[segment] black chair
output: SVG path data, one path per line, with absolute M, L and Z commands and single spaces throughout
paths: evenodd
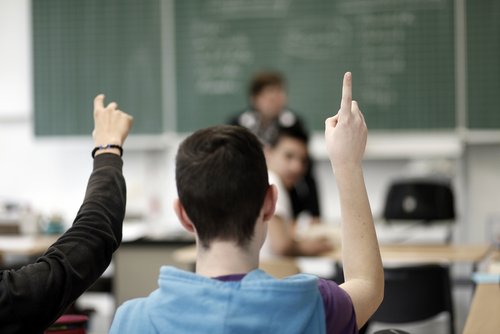
M 396 220 L 419 220 L 425 223 L 430 223 L 434 221 L 450 221 L 455 219 L 455 213 L 454 196 L 449 179 L 425 178 L 408 178 L 393 181 L 388 190 L 386 197 L 383 216 L 387 221 Z
M 411 334 L 407 332 L 399 329 L 395 329 L 391 328 L 392 329 L 386 329 L 380 330 L 376 332 L 372 333 L 375 334 Z
M 453 303 L 449 267 L 437 264 L 431 264 L 427 265 L 419 265 L 408 267 L 384 268 L 385 278 L 385 288 L 384 299 L 379 308 L 371 318 L 369 323 L 376 322 L 380 322 L 393 324 L 397 324 L 427 320 L 443 312 L 447 312 L 449 315 L 448 325 L 450 334 L 455 334 Z

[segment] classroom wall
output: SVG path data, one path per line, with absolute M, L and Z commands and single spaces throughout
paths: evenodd
M 477 145 L 468 145 L 464 159 L 464 164 L 467 172 L 465 183 L 467 186 L 467 199 L 465 205 L 466 210 L 464 217 L 467 224 L 464 232 L 466 235 L 466 240 L 475 241 L 490 241 L 491 236 L 488 233 L 487 222 L 494 218 L 500 221 L 500 144 L 496 143 L 489 143 Z
M 35 138 L 33 134 L 31 57 L 30 20 L 30 0 L 0 1 L 0 91 L 0 155 L 2 160 L 0 164 L 0 199 L 11 199 L 30 203 L 33 209 L 47 215 L 61 213 L 69 224 L 74 217 L 83 198 L 87 180 L 92 168 L 92 160 L 89 154 L 94 145 L 90 137 L 68 138 Z M 148 193 L 160 188 L 163 179 L 151 181 L 145 179 L 147 175 L 158 176 L 157 169 L 163 167 L 156 159 L 161 159 L 162 153 L 136 150 L 132 152 L 126 152 L 124 168 L 129 188 L 129 204 L 133 211 L 140 211 L 147 206 Z M 89 101 L 89 118 L 92 114 L 92 101 Z
M 30 22 L 30 0 L 1 0 L 0 6 L 0 105 L 0 199 L 12 198 L 30 202 L 33 208 L 47 214 L 60 212 L 70 224 L 82 200 L 87 180 L 91 170 L 90 152 L 93 146 L 90 137 L 86 138 L 35 138 L 33 134 Z M 451 161 L 457 193 L 457 209 L 460 219 L 457 225 L 457 239 L 464 241 L 486 241 L 485 223 L 489 216 L 500 212 L 500 144 L 495 142 L 487 144 L 466 145 L 462 156 Z M 174 160 L 177 141 L 173 144 L 151 149 L 141 144 L 125 150 L 125 171 L 128 187 L 128 212 L 132 215 L 144 213 L 169 227 L 176 228 L 175 217 L 171 209 L 171 203 L 176 194 L 174 180 Z M 406 157 L 387 158 L 382 156 L 371 156 L 365 163 L 366 181 L 374 215 L 381 214 L 386 188 L 392 178 L 413 173 L 422 165 L 432 166 L 435 162 L 424 162 Z M 322 208 L 326 221 L 338 221 L 339 211 L 334 179 L 331 174 L 329 162 L 320 158 L 316 163 L 315 170 L 319 182 Z M 160 203 L 159 212 L 155 212 L 156 202 Z M 91 101 L 89 101 L 89 115 L 91 112 Z

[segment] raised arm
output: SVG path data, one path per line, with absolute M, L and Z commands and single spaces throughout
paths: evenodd
M 362 162 L 367 139 L 367 128 L 362 114 L 356 101 L 352 101 L 352 76 L 349 72 L 344 75 L 341 106 L 337 114 L 327 119 L 325 123 L 325 136 L 328 153 L 336 179 L 339 193 L 342 222 L 341 228 L 342 248 L 342 253 L 345 281 L 341 286 L 350 296 L 355 309 L 358 328 L 362 326 L 377 309 L 383 298 L 384 280 L 382 263 L 371 211 L 363 177 Z
M 56 241 L 35 263 L 18 270 L 7 270 L 0 273 L 0 333 L 40 333 L 61 315 L 69 305 L 97 279 L 109 265 L 112 254 L 117 248 L 121 240 L 121 233 L 126 201 L 126 189 L 122 171 L 122 161 L 119 156 L 119 149 L 112 148 L 97 151 L 84 200 L 71 228 Z M 96 98 L 94 105 L 94 115 L 95 123 L 94 138 L 96 146 L 110 144 L 122 146 L 131 126 L 132 117 L 118 110 L 115 102 L 105 107 L 103 103 L 105 97 L 101 95 Z
M 122 146 L 129 132 L 132 125 L 133 118 L 129 115 L 119 110 L 116 102 L 112 102 L 105 106 L 104 103 L 105 96 L 101 94 L 94 99 L 94 127 L 93 136 L 96 147 L 103 147 L 110 144 L 115 145 Z M 96 155 L 108 152 L 120 155 L 120 151 L 114 148 L 96 150 Z

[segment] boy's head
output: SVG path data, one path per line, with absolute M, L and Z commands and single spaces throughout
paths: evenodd
M 263 207 L 263 203 L 269 188 L 267 169 L 266 163 L 261 144 L 254 134 L 243 128 L 235 126 L 216 126 L 196 131 L 179 146 L 176 159 L 176 181 L 180 204 L 194 227 L 200 242 L 207 249 L 213 240 L 226 241 L 234 241 L 240 246 L 245 247 L 253 237 L 255 225 Z
M 303 177 L 307 169 L 309 163 L 308 156 L 308 136 L 302 126 L 298 124 L 291 127 L 280 127 L 275 136 L 271 140 L 266 148 L 266 155 L 268 167 L 279 177 L 285 188 L 290 189 Z
M 285 81 L 282 75 L 276 72 L 258 72 L 251 80 L 249 87 L 249 94 L 253 107 L 266 118 L 271 119 L 275 119 L 286 106 L 287 101 L 287 97 L 285 89 Z

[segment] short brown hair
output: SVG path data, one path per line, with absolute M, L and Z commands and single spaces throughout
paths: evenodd
M 211 241 L 216 240 L 234 241 L 239 245 L 245 247 L 253 237 L 255 225 L 264 201 L 265 195 L 269 187 L 267 168 L 261 144 L 255 135 L 243 127 L 226 125 L 222 125 L 199 130 L 187 138 L 179 147 L 176 159 L 176 181 L 179 199 L 196 229 L 200 241 L 203 246 L 208 248 Z
M 270 137 L 269 144 L 273 149 L 278 145 L 281 139 L 286 138 L 292 138 L 303 142 L 307 147 L 308 143 L 309 137 L 305 129 L 301 123 L 297 122 L 291 126 L 284 126 L 280 125 L 278 126 L 274 136 Z
M 266 87 L 273 86 L 277 86 L 285 88 L 285 80 L 282 74 L 278 72 L 272 71 L 263 71 L 255 74 L 252 78 L 249 85 L 249 93 L 250 97 L 254 97 L 260 94 Z

